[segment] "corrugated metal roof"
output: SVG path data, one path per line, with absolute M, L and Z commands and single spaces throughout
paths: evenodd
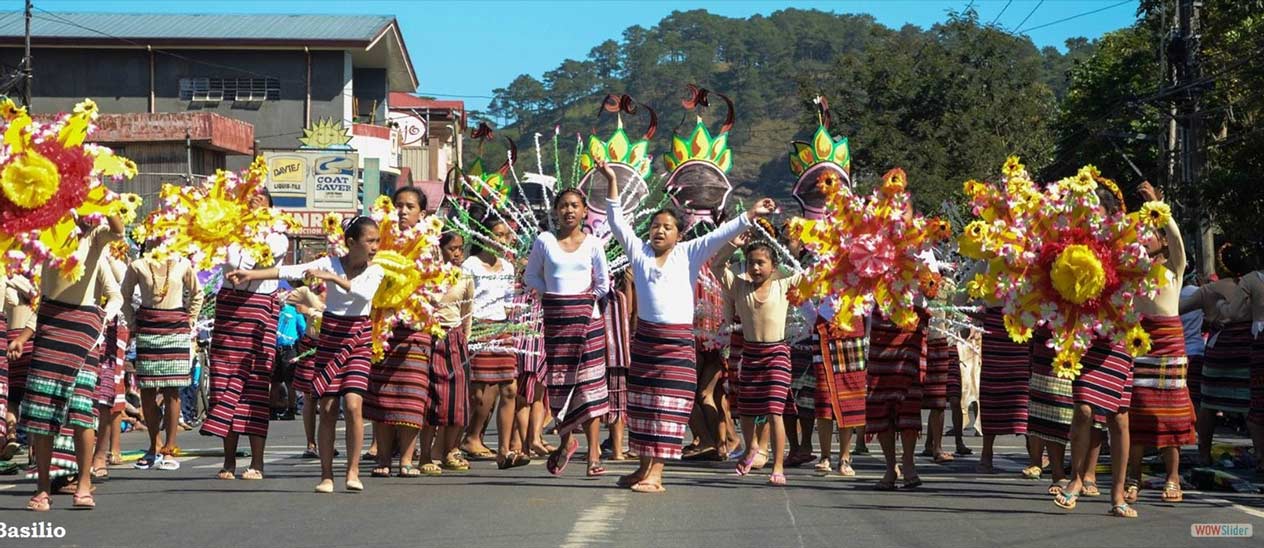
M 142 42 L 146 40 L 178 41 L 221 40 L 243 41 L 366 42 L 373 40 L 395 18 L 391 16 L 353 15 L 207 14 L 150 14 L 45 12 L 36 10 L 32 20 L 32 36 L 36 38 L 56 38 L 78 40 L 121 38 Z M 24 18 L 22 12 L 0 12 L 0 37 L 24 37 Z

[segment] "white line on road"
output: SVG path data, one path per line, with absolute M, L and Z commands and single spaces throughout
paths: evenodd
M 805 546 L 804 539 L 802 533 L 798 527 L 796 518 L 792 509 L 791 502 L 788 490 L 782 490 L 785 501 L 785 506 L 786 512 L 790 518 L 790 522 L 797 536 L 799 548 L 804 548 Z
M 1264 511 L 1259 510 L 1252 508 L 1223 499 L 1215 498 L 1208 498 L 1196 493 L 1186 492 L 1186 494 L 1192 494 L 1196 498 L 1198 498 L 1206 502 L 1223 506 L 1228 506 L 1247 514 L 1259 518 L 1264 518 Z
M 600 544 L 614 544 L 613 534 L 617 531 L 623 519 L 628 501 L 627 494 L 623 492 L 605 494 L 602 503 L 585 511 L 576 521 L 561 548 L 576 548 Z

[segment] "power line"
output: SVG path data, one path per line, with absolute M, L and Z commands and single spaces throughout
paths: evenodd
M 1000 19 L 1010 6 L 1014 0 L 1008 0 L 1004 7 L 1002 9 L 991 22 L 989 25 L 995 25 L 999 19 Z
M 1016 29 L 1020 29 L 1044 3 L 1044 0 L 1040 0 L 1036 5 L 1019 24 L 1014 27 Z M 1014 32 L 1017 33 L 1017 30 Z
M 1026 29 L 1020 29 L 1015 31 L 1016 33 L 1021 32 L 1029 32 L 1035 30 L 1041 29 L 1058 24 L 1118 7 L 1132 2 L 1134 0 L 1124 0 L 1107 6 L 1054 21 Z

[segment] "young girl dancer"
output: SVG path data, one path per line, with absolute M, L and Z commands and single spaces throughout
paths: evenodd
M 331 493 L 333 489 L 333 460 L 335 431 L 342 399 L 346 420 L 347 470 L 345 487 L 349 491 L 362 491 L 364 486 L 357 477 L 363 436 L 362 401 L 368 392 L 371 360 L 370 311 L 373 297 L 384 275 L 382 267 L 369 263 L 378 248 L 379 235 L 376 223 L 369 217 L 357 216 L 345 225 L 344 232 L 348 253 L 340 258 L 323 257 L 307 263 L 260 270 L 235 270 L 225 277 L 235 284 L 267 279 L 297 280 L 307 275 L 324 281 L 328 297 L 318 345 L 317 369 L 312 386 L 320 412 L 318 443 L 321 465 L 321 480 L 314 490 L 319 493 Z
M 748 475 L 757 452 L 753 446 L 755 432 L 754 421 L 756 416 L 766 416 L 773 428 L 773 467 L 768 483 L 772 485 L 785 485 L 784 465 L 785 461 L 786 431 L 782 418 L 789 395 L 791 380 L 790 348 L 785 339 L 785 330 L 789 303 L 786 297 L 788 290 L 801 281 L 802 275 L 778 276 L 776 254 L 768 244 L 761 242 L 749 243 L 750 238 L 744 234 L 737 237 L 712 260 L 712 265 L 724 265 L 727 257 L 743 246 L 747 269 L 744 276 L 737 276 L 730 270 L 721 266 L 714 268 L 717 279 L 734 304 L 743 329 L 742 363 L 738 379 L 738 407 L 746 449 L 735 471 L 740 475 Z
M 588 211 L 584 195 L 573 188 L 558 193 L 553 202 L 558 227 L 553 231 L 540 233 L 533 245 L 524 274 L 524 283 L 536 291 L 542 303 L 549 403 L 557 423 L 561 444 L 549 457 L 546 467 L 551 474 L 561 475 L 580 443 L 572 435 L 582 429 L 588 441 L 588 476 L 599 476 L 606 472 L 601 463 L 599 419 L 609 413 L 609 396 L 606 381 L 606 346 L 605 323 L 597 303 L 610 291 L 609 273 L 602 241 L 583 232 L 582 225 Z
M 223 480 L 236 479 L 236 452 L 240 434 L 249 436 L 251 465 L 240 477 L 247 480 L 263 479 L 264 453 L 270 415 L 270 392 L 271 372 L 275 357 L 276 325 L 280 308 L 277 281 L 260 277 L 257 281 L 234 281 L 225 276 L 224 284 L 216 295 L 215 315 L 210 348 L 210 407 L 200 433 L 222 437 L 224 450 L 224 464 L 216 477 Z M 254 260 L 237 249 L 230 249 L 223 271 L 227 273 L 255 267 Z M 289 247 L 288 237 L 273 232 L 265 241 L 274 257 L 274 265 L 280 265 Z M 270 195 L 263 193 L 254 197 L 249 205 L 254 208 L 272 207 Z
M 136 373 L 151 445 L 134 467 L 141 469 L 156 467 L 163 469 L 176 469 L 180 465 L 174 459 L 180 411 L 180 388 L 188 384 L 191 365 L 190 356 L 194 325 L 201 307 L 202 297 L 193 265 L 187 258 L 173 257 L 161 262 L 147 256 L 135 260 L 128 266 L 123 279 L 122 292 L 126 297 L 123 312 L 127 325 L 134 327 L 136 345 Z M 166 425 L 166 442 L 160 447 L 158 443 L 160 427 Z M 139 287 L 139 307 L 133 306 L 132 296 Z M 157 403 L 160 391 L 165 409 L 165 418 Z
M 516 383 L 516 357 L 509 349 L 513 336 L 504 332 L 493 341 L 499 347 L 470 353 L 470 397 L 471 419 L 461 446 L 463 452 L 472 457 L 489 458 L 493 456 L 483 441 L 483 428 L 489 419 L 498 397 L 500 401 L 496 416 L 498 439 L 497 463 L 501 469 L 527 463 L 526 455 L 511 454 L 511 446 L 517 388 Z M 475 240 L 471 245 L 471 256 L 461 265 L 474 282 L 473 319 L 483 325 L 507 325 L 512 302 L 515 277 L 513 264 L 508 260 L 498 256 L 490 244 L 483 244 Z M 493 217 L 485 222 L 492 240 L 503 246 L 510 242 L 511 230 L 507 222 Z
M 462 458 L 458 450 L 459 441 L 467 421 L 468 388 L 466 383 L 467 337 L 472 324 L 472 310 L 474 295 L 474 284 L 470 277 L 462 273 L 461 277 L 441 298 L 436 312 L 439 325 L 445 329 L 444 337 L 432 338 L 430 369 L 430 404 L 426 424 L 421 435 L 420 451 L 426 463 L 422 467 L 422 474 L 437 475 L 441 470 L 464 471 L 469 469 L 469 462 Z M 441 259 L 453 265 L 461 265 L 464 259 L 464 237 L 454 232 L 447 232 L 440 239 Z M 442 467 L 435 465 L 433 461 L 439 461 Z
M 286 296 L 286 302 L 292 304 L 306 318 L 306 329 L 296 346 L 297 360 L 294 366 L 294 378 L 292 386 L 292 398 L 297 399 L 296 395 L 301 393 L 305 401 L 301 412 L 306 442 L 306 448 L 302 458 L 318 458 L 316 439 L 316 399 L 311 389 L 312 378 L 315 370 L 315 352 L 318 346 L 320 323 L 325 308 L 324 291 L 322 286 L 312 287 L 303 282 Z
M 739 215 L 705 236 L 678 245 L 683 226 L 678 214 L 669 210 L 652 215 L 648 243 L 638 237 L 625 217 L 618 199 L 619 191 L 614 171 L 602 161 L 596 166 L 608 182 L 607 214 L 614 236 L 626 251 L 636 284 L 638 321 L 631 351 L 632 357 L 629 373 L 628 417 L 631 448 L 640 456 L 641 464 L 637 471 L 621 479 L 619 484 L 640 492 L 663 493 L 662 474 L 665 459 L 679 459 L 685 427 L 691 411 L 696 383 L 694 344 L 692 331 L 694 306 L 693 285 L 705 261 L 736 235 L 750 228 L 753 218 L 771 214 L 776 206 L 772 199 L 761 199 L 744 215 Z

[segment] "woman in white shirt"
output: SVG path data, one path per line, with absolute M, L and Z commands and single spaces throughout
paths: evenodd
M 200 430 L 203 435 L 214 435 L 223 439 L 224 461 L 217 478 L 232 481 L 236 476 L 236 453 L 239 435 L 248 435 L 251 449 L 251 466 L 241 475 L 241 479 L 258 480 L 263 478 L 264 454 L 270 416 L 270 398 L 271 374 L 276 352 L 275 337 L 280 304 L 277 294 L 278 284 L 274 279 L 235 284 L 226 279 L 216 296 L 215 314 L 209 355 L 211 380 L 208 414 Z M 230 248 L 222 272 L 255 268 L 254 260 L 239 249 Z M 289 241 L 284 235 L 273 233 L 266 240 L 276 264 L 280 264 L 289 248 Z M 271 198 L 265 193 L 256 196 L 250 203 L 252 208 L 272 207 Z
M 678 242 L 684 227 L 678 214 L 670 210 L 662 210 L 652 215 L 648 242 L 641 241 L 625 217 L 618 199 L 619 190 L 613 169 L 600 160 L 596 167 L 608 180 L 607 216 L 614 236 L 624 248 L 635 280 L 638 322 L 631 349 L 628 389 L 628 423 L 631 447 L 642 461 L 637 471 L 620 479 L 619 485 L 638 492 L 663 493 L 662 474 L 665 459 L 681 458 L 683 436 L 693 403 L 696 381 L 693 323 L 695 297 L 693 289 L 704 263 L 729 241 L 751 227 L 754 217 L 771 214 L 776 206 L 772 199 L 761 199 L 747 213 L 725 223 L 707 235 L 682 243 Z
M 605 374 L 605 325 L 596 303 L 608 293 L 610 286 L 608 268 L 601 240 L 583 232 L 582 225 L 588 211 L 585 197 L 577 189 L 567 189 L 556 195 L 553 205 L 557 220 L 555 231 L 541 233 L 534 242 L 524 274 L 524 283 L 538 293 L 542 303 L 549 403 L 557 421 L 561 444 L 549 457 L 546 467 L 551 474 L 560 475 L 579 445 L 572 434 L 582 428 L 588 440 L 588 476 L 599 476 L 606 472 L 600 461 L 599 419 L 609 412 L 609 397 Z
M 335 430 L 342 399 L 345 411 L 347 460 L 346 487 L 348 491 L 363 491 L 358 475 L 363 437 L 362 402 L 368 391 L 371 366 L 371 322 L 369 316 L 373 298 L 384 275 L 382 267 L 370 263 L 378 248 L 379 236 L 377 225 L 370 217 L 356 216 L 345 225 L 344 232 L 348 253 L 340 258 L 323 257 L 308 263 L 261 270 L 236 270 L 225 276 L 229 282 L 239 283 L 278 278 L 294 281 L 308 275 L 325 282 L 327 295 L 326 311 L 322 319 L 312 390 L 318 399 L 320 417 L 317 441 L 321 464 L 321 480 L 315 489 L 317 493 L 331 493 L 333 489 L 333 462 Z
M 470 407 L 471 415 L 461 447 L 462 451 L 474 458 L 490 458 L 496 455 L 499 468 L 503 469 L 528 463 L 529 459 L 511 452 L 516 396 L 516 356 L 512 352 L 512 337 L 504 328 L 508 323 L 508 309 L 514 296 L 515 269 L 511 262 L 498 255 L 496 250 L 474 238 L 469 256 L 461 265 L 474 282 L 473 320 L 501 334 L 485 342 L 493 347 L 470 353 Z M 499 395 L 500 401 L 497 413 L 498 451 L 494 455 L 483 443 L 483 428 Z M 510 243 L 511 229 L 505 221 L 493 217 L 483 223 L 489 230 L 491 239 L 502 247 Z

